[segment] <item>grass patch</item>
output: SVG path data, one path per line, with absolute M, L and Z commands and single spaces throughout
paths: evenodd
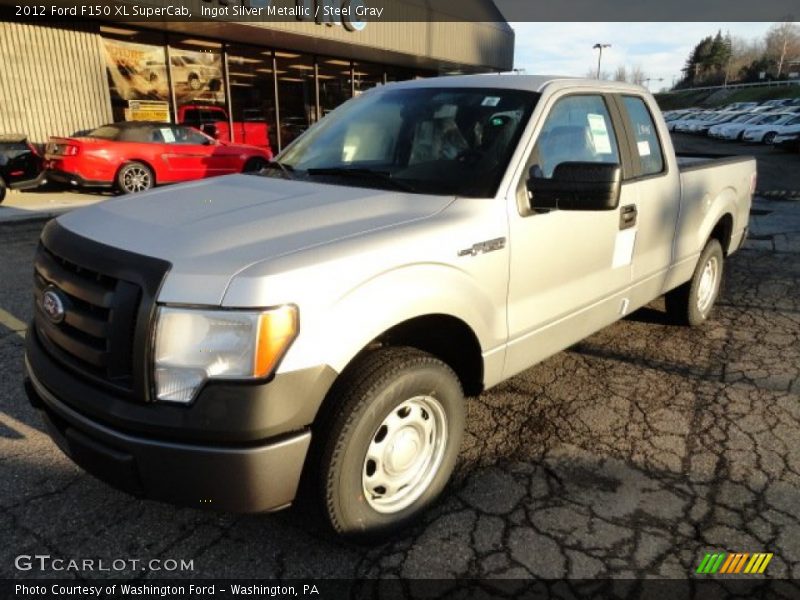
M 689 90 L 673 93 L 655 95 L 657 101 L 662 110 L 669 110 L 694 107 L 705 107 L 710 108 L 722 106 L 735 102 L 745 102 L 752 101 L 761 102 L 772 99 L 796 98 L 800 96 L 800 85 L 790 85 L 792 86 L 744 88 L 727 90 L 722 89 L 710 90 Z

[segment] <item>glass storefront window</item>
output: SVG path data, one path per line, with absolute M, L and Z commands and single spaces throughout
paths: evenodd
M 350 77 L 350 61 L 345 59 L 318 57 L 318 74 L 320 101 L 320 112 L 323 117 L 344 102 L 352 97 L 352 93 Z
M 134 120 L 151 120 L 168 122 L 171 118 L 172 110 L 168 76 L 166 66 L 165 38 L 162 34 L 135 30 L 120 26 L 101 26 L 100 31 L 112 106 L 112 114 L 115 122 Z
M 353 72 L 354 78 L 354 90 L 356 96 L 365 91 L 372 88 L 383 84 L 384 68 L 380 65 L 376 65 L 365 63 L 354 63 L 354 68 Z
M 290 52 L 276 51 L 275 55 L 277 67 L 276 73 L 277 78 L 280 124 L 281 147 L 285 147 L 316 121 L 316 91 L 314 75 L 315 70 L 313 57 Z
M 230 103 L 234 128 L 233 133 L 233 141 L 270 148 L 276 154 L 278 149 L 274 78 L 272 53 L 259 48 L 231 44 L 227 49 L 228 78 L 230 83 Z
M 232 43 L 225 43 L 184 35 L 137 30 L 121 24 L 100 25 L 113 112 L 114 121 L 141 120 L 174 122 L 195 127 L 218 139 L 267 147 L 277 153 L 315 122 L 352 97 L 383 83 L 432 76 L 433 72 L 368 63 L 353 62 L 345 58 L 306 55 L 298 52 Z
M 173 96 L 176 106 L 176 121 L 202 130 L 216 138 L 227 141 L 233 140 L 226 100 L 222 43 L 200 39 L 176 37 L 170 39 L 168 54 Z
M 418 69 L 410 69 L 401 67 L 387 66 L 386 69 L 386 82 L 394 82 L 410 80 L 435 76 L 435 73 L 427 71 L 423 71 Z

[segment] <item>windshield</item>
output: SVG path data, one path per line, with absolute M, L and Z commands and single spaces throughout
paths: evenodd
M 390 87 L 369 93 L 346 103 L 323 119 L 287 149 L 278 159 L 294 176 L 321 180 L 328 183 L 377 187 L 401 188 L 409 192 L 476 197 L 489 197 L 494 195 L 523 130 L 539 97 L 537 93 L 507 89 L 465 88 L 406 88 L 394 89 Z M 266 171 L 270 175 L 275 176 L 275 171 Z

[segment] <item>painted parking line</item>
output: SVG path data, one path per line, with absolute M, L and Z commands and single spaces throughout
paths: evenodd
M 16 318 L 15 316 L 0 308 L 0 324 L 11 330 L 19 336 L 25 338 L 27 326 L 24 322 Z

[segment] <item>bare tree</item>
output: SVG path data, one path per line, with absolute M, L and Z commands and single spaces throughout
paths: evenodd
M 619 65 L 615 71 L 613 77 L 614 81 L 623 82 L 628 82 L 628 75 L 626 67 L 623 65 Z
M 585 73 L 585 78 L 590 79 L 597 79 L 597 73 L 595 69 L 590 69 Z M 601 71 L 599 79 L 602 80 L 611 80 L 611 74 L 607 71 Z
M 777 63 L 776 72 L 776 77 L 780 77 L 786 63 L 800 57 L 800 28 L 794 23 L 790 21 L 785 21 L 772 26 L 765 37 L 766 47 L 766 55 Z
M 647 74 L 644 72 L 640 65 L 634 65 L 631 70 L 628 81 L 631 83 L 642 86 L 648 78 Z

